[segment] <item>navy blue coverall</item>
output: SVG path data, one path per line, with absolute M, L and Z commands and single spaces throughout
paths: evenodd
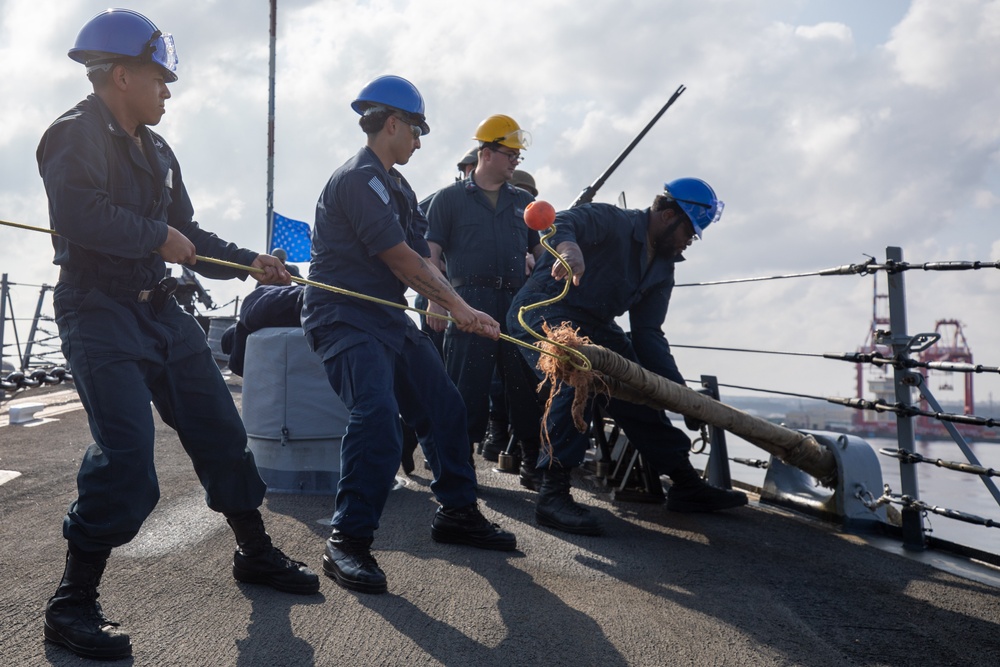
M 684 385 L 662 329 L 674 283 L 674 267 L 680 256 L 668 259 L 649 254 L 647 235 L 649 210 L 624 210 L 608 204 L 588 204 L 556 214 L 556 232 L 549 242 L 553 248 L 568 240 L 580 245 L 586 266 L 579 286 L 571 286 L 568 295 L 558 303 L 526 312 L 525 321 L 540 334 L 543 320 L 553 327 L 568 321 L 580 334 L 655 373 Z M 611 398 L 606 409 L 638 449 L 662 474 L 668 474 L 689 455 L 690 440 L 686 434 L 671 425 L 664 412 Z M 580 465 L 589 445 L 588 436 L 575 430 L 570 410 L 575 392 L 566 384 L 554 398 L 546 425 L 556 460 L 565 468 Z M 529 343 L 535 341 L 517 321 L 518 308 L 557 296 L 563 290 L 563 282 L 552 279 L 550 272 L 555 259 L 547 253 L 536 265 L 531 276 L 515 298 L 508 314 L 508 327 L 514 336 Z M 630 335 L 615 323 L 616 316 L 629 313 Z M 547 467 L 550 458 L 543 448 L 538 467 Z M 534 367 L 537 353 L 521 348 Z M 592 416 L 592 401 L 585 416 L 589 423 Z
M 416 432 L 435 478 L 430 487 L 442 505 L 451 509 L 476 503 L 474 467 L 470 464 L 464 405 L 432 342 L 403 310 L 309 286 L 305 294 L 302 322 L 310 347 L 322 358 L 331 386 L 351 413 L 341 449 L 341 473 L 332 525 L 343 534 L 364 540 L 373 536 L 398 469 L 402 450 L 400 418 Z M 405 286 L 376 255 L 403 242 L 425 258 L 431 256 L 424 237 L 427 224 L 409 184 L 394 168 L 387 172 L 373 151 L 366 147 L 333 173 L 317 204 L 309 279 L 404 305 Z
M 260 285 L 242 300 L 238 322 L 226 330 L 220 342 L 223 353 L 229 354 L 228 367 L 236 375 L 243 376 L 247 340 L 252 333 L 261 329 L 271 327 L 299 327 L 300 323 L 304 289 L 302 285 L 295 284 L 286 286 L 274 285 Z
M 125 133 L 101 99 L 92 95 L 56 120 L 43 135 L 36 158 L 48 197 L 56 264 L 61 268 L 53 305 L 65 356 L 69 363 L 95 440 L 84 456 L 78 476 L 78 496 L 64 520 L 64 536 L 81 551 L 102 552 L 131 541 L 160 498 L 154 463 L 154 426 L 151 401 L 166 424 L 175 429 L 205 489 L 209 508 L 224 513 L 241 513 L 260 507 L 265 490 L 246 442 L 242 421 L 210 350 L 202 327 L 171 298 L 149 299 L 165 273 L 165 262 L 153 251 L 165 243 L 169 224 L 195 243 L 197 253 L 247 265 L 256 260 L 256 253 L 226 243 L 197 225 L 175 156 L 163 138 L 140 125 L 138 132 L 143 150 Z M 245 272 L 200 262 L 193 269 L 211 278 L 247 277 Z
M 470 177 L 444 188 L 434 195 L 427 212 L 429 224 L 427 240 L 441 246 L 447 266 L 449 278 L 458 293 L 469 305 L 494 317 L 501 325 L 501 333 L 507 333 L 506 315 L 515 294 L 525 282 L 525 254 L 539 245 L 539 233 L 524 225 L 524 208 L 534 199 L 529 193 L 508 183 L 500 187 L 496 208 Z M 489 415 L 489 393 L 495 368 L 499 373 L 514 433 L 521 440 L 538 440 L 541 411 L 537 401 L 534 378 L 514 344 L 500 340 L 495 341 L 460 330 L 451 322 L 445 332 L 444 349 L 446 369 L 462 396 L 467 408 L 469 439 L 473 442 L 483 438 Z

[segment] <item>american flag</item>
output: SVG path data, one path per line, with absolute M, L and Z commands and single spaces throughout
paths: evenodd
M 310 262 L 311 238 L 310 227 L 307 223 L 287 218 L 274 212 L 273 216 L 272 233 L 269 249 L 270 254 L 277 248 L 282 248 L 287 252 L 287 262 Z

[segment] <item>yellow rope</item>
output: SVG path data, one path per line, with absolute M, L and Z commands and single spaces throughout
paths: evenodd
M 327 284 L 291 275 L 291 281 L 304 285 L 312 286 L 339 294 L 357 298 L 379 304 L 422 314 L 426 316 L 444 320 L 451 322 L 457 321 L 450 316 L 436 313 L 376 297 L 355 292 Z M 196 255 L 197 260 L 256 273 L 264 273 L 264 269 L 257 268 L 214 258 Z M 529 349 L 536 350 L 534 346 L 505 334 L 501 333 L 498 338 Z M 555 353 L 543 351 L 543 353 L 559 358 Z
M 300 284 L 307 285 L 344 295 L 404 310 L 409 310 L 423 315 L 448 321 L 455 322 L 454 318 L 401 304 L 303 278 L 291 276 L 292 281 Z M 204 256 L 196 255 L 196 260 L 255 273 L 265 273 L 263 269 Z M 40 227 L 0 220 L 0 225 L 2 225 L 59 236 L 54 230 Z M 530 344 L 501 333 L 499 338 L 508 342 L 561 359 L 558 355 L 545 350 L 541 350 Z M 548 340 L 539 336 L 529 329 L 533 335 L 542 340 Z M 546 244 L 546 248 L 555 255 L 553 250 Z M 587 358 L 580 355 L 585 361 Z
M 579 371 L 588 371 L 592 368 L 588 358 L 576 349 L 549 339 L 533 330 L 524 320 L 523 315 L 531 310 L 558 302 L 568 294 L 573 276 L 572 267 L 546 242 L 557 232 L 554 223 L 540 238 L 541 245 L 563 266 L 567 273 L 562 291 L 558 296 L 533 304 L 521 307 L 518 312 L 518 321 L 525 330 L 538 340 L 552 345 L 568 353 L 569 357 L 561 357 L 536 346 L 531 346 L 562 361 L 567 361 Z M 582 361 L 578 363 L 574 361 L 573 357 Z
M 0 220 L 0 224 L 13 227 L 34 231 L 42 232 L 57 236 L 59 235 L 54 231 L 50 229 L 12 222 Z

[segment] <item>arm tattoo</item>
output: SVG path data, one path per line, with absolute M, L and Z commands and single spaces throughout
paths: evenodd
M 451 297 L 458 298 L 457 294 L 450 284 L 440 276 L 436 275 L 429 266 L 427 260 L 421 256 L 420 261 L 421 272 L 410 276 L 411 285 L 429 299 L 439 302 L 443 298 Z

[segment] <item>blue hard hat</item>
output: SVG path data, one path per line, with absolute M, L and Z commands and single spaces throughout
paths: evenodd
M 429 127 L 426 123 L 424 101 L 420 93 L 412 83 L 402 77 L 391 75 L 383 75 L 366 84 L 351 105 L 353 110 L 362 116 L 370 108 L 379 106 L 388 107 L 401 111 L 410 116 L 410 120 L 420 127 L 424 135 L 429 134 Z
M 67 52 L 70 58 L 88 66 L 102 65 L 127 57 L 153 62 L 161 66 L 166 72 L 165 78 L 169 83 L 177 80 L 176 70 L 178 61 L 172 35 L 161 32 L 149 19 L 135 11 L 124 9 L 107 9 L 89 20 L 79 32 L 74 47 Z
M 724 208 L 724 202 L 717 198 L 714 191 L 705 181 L 695 178 L 681 178 L 664 184 L 664 194 L 674 200 L 687 215 L 691 222 L 697 235 L 700 239 L 705 228 L 720 219 Z

